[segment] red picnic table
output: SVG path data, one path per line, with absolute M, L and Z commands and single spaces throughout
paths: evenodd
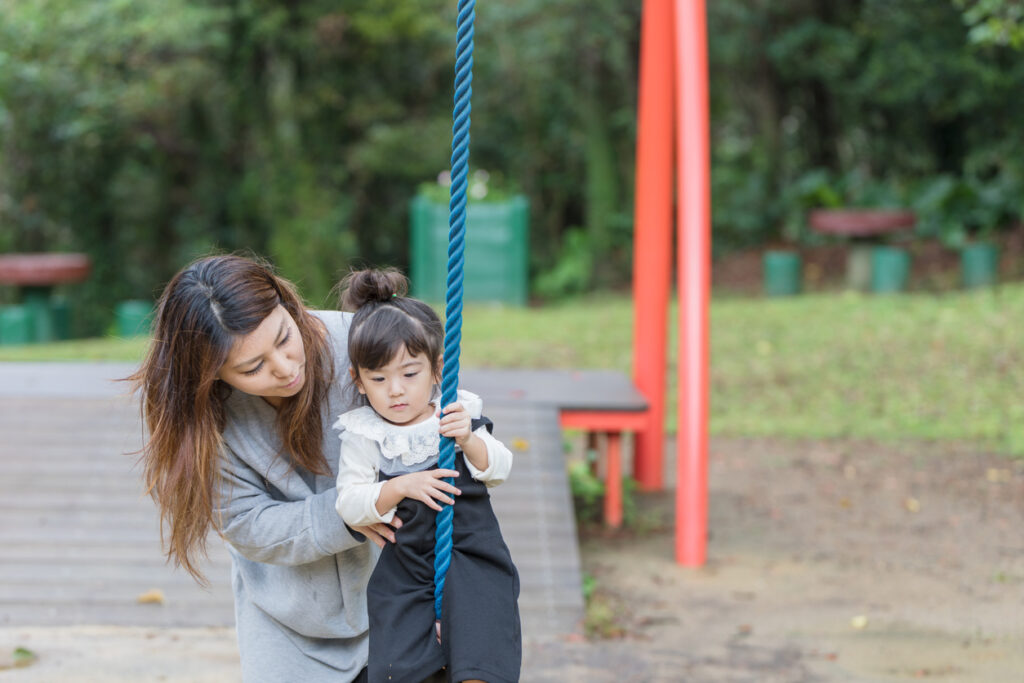
M 849 287 L 858 290 L 868 290 L 871 280 L 871 252 L 874 247 L 882 244 L 884 236 L 913 229 L 916 223 L 916 216 L 913 211 L 897 209 L 850 208 L 846 209 L 817 209 L 810 212 L 808 221 L 811 228 L 817 233 L 847 238 L 852 243 L 847 258 L 846 280 Z
M 31 313 L 34 320 L 32 335 L 35 341 L 49 341 L 55 338 L 55 326 L 52 301 L 53 288 L 58 285 L 84 281 L 91 273 L 91 261 L 87 255 L 79 253 L 14 253 L 0 255 L 0 284 L 17 286 L 20 290 L 19 301 Z

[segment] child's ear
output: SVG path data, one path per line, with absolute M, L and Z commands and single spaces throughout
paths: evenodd
M 354 367 L 350 367 L 349 370 L 350 375 L 359 393 L 365 395 L 366 393 L 361 381 L 359 375 L 357 371 Z

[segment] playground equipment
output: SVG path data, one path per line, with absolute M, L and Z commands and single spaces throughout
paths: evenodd
M 468 171 L 475 0 L 459 0 L 456 37 L 455 83 L 451 166 L 448 265 L 444 351 L 441 387 L 442 391 L 442 406 L 456 402 L 458 381 L 463 291 L 466 197 Z M 435 614 L 440 620 L 445 579 L 451 560 L 453 507 L 447 504 L 437 513 L 435 541 Z M 455 469 L 454 440 L 449 437 L 442 437 L 438 464 L 440 468 Z M 445 478 L 450 485 L 454 479 Z
M 663 487 L 663 451 L 667 358 L 668 304 L 671 284 L 673 177 L 676 183 L 676 236 L 678 317 L 678 414 L 676 508 L 676 561 L 687 566 L 701 566 L 706 560 L 709 343 L 708 321 L 710 286 L 710 158 L 705 0 L 644 0 L 642 20 L 636 175 L 634 265 L 634 382 L 650 404 L 643 427 L 636 432 L 635 475 L 642 489 L 655 490 Z
M 710 289 L 710 165 L 705 4 L 702 0 L 644 0 L 641 32 L 634 235 L 633 294 L 634 301 L 633 380 L 648 405 L 644 411 L 624 404 L 622 409 L 595 411 L 562 411 L 561 425 L 607 434 L 605 519 L 612 526 L 621 521 L 620 496 L 616 473 L 621 469 L 620 432 L 635 433 L 634 473 L 642 490 L 663 489 L 668 317 L 671 287 L 674 189 L 676 200 L 677 295 L 679 304 L 677 477 L 676 494 L 676 560 L 686 566 L 701 566 L 706 558 L 707 501 L 708 352 L 708 313 Z
M 644 0 L 641 34 L 634 257 L 634 381 L 649 405 L 645 411 L 563 412 L 562 425 L 606 432 L 609 436 L 609 471 L 619 468 L 619 433 L 633 430 L 636 436 L 635 472 L 641 487 L 651 490 L 663 487 L 663 450 L 667 355 L 668 308 L 671 283 L 673 160 L 677 185 L 677 288 L 679 304 L 677 480 L 676 491 L 676 560 L 686 566 L 700 566 L 705 562 L 707 517 L 708 324 L 710 285 L 710 165 L 705 1 L 701 0 Z M 458 13 L 445 340 L 442 392 L 443 405 L 455 400 L 458 377 L 472 69 L 474 0 L 460 0 Z M 443 586 L 451 555 L 452 509 L 447 505 L 438 513 L 435 552 L 435 611 L 440 615 Z M 453 467 L 454 443 L 443 438 L 439 467 Z

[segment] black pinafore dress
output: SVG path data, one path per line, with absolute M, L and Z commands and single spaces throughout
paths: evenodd
M 461 475 L 455 482 L 462 494 L 455 497 L 451 561 L 446 578 L 442 603 L 441 644 L 436 639 L 434 601 L 435 512 L 419 501 L 405 499 L 397 506 L 397 515 L 404 523 L 396 533 L 396 543 L 385 546 L 367 587 L 369 622 L 368 683 L 419 683 L 443 670 L 446 681 L 477 679 L 495 683 L 513 683 L 519 680 L 522 650 L 518 603 L 519 577 L 494 515 L 486 485 L 473 479 L 460 452 L 456 454 L 456 468 Z M 380 480 L 392 478 L 381 473 Z

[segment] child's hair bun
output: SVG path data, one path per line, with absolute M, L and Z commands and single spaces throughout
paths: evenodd
M 342 280 L 341 287 L 340 308 L 344 311 L 355 311 L 367 304 L 387 302 L 395 297 L 404 297 L 408 292 L 408 280 L 405 275 L 395 268 L 369 269 L 352 271 Z

